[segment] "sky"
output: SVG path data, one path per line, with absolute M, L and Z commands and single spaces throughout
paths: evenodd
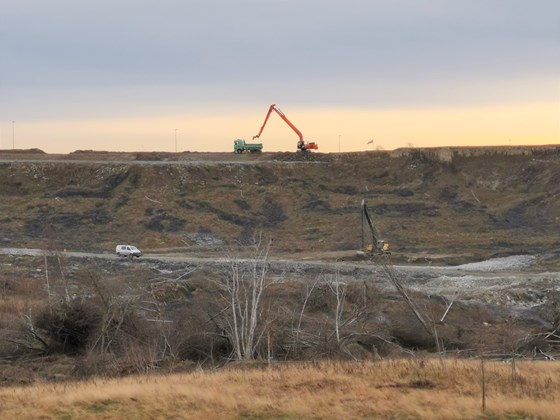
M 340 152 L 408 147 L 560 144 L 560 3 L 556 0 L 414 0 L 95 0 L 0 0 L 0 149 L 38 148 L 49 153 L 66 153 L 78 150 L 138 151 L 232 151 L 234 138 L 249 140 L 258 133 L 270 105 L 275 103 L 303 134 L 305 140 L 318 142 L 320 152 Z M 266 151 L 296 151 L 297 135 L 274 113 L 259 139 Z

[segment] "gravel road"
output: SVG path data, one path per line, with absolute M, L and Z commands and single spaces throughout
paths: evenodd
M 532 267 L 535 260 L 534 256 L 520 255 L 455 266 L 411 265 L 396 265 L 392 266 L 404 285 L 409 288 L 427 293 L 450 295 L 455 294 L 476 298 L 483 295 L 498 301 L 505 292 L 515 290 L 524 293 L 531 293 L 531 291 L 560 290 L 560 272 L 542 272 Z M 340 262 L 282 259 L 271 258 L 269 262 L 272 269 L 278 272 L 304 272 L 312 275 L 327 274 L 338 271 L 342 281 L 365 278 L 373 279 L 379 287 L 389 289 L 393 287 L 388 280 L 380 266 L 370 262 Z M 118 257 L 112 253 L 103 253 L 64 251 L 63 256 L 73 259 L 100 259 L 111 260 L 125 264 L 144 264 L 156 267 L 160 270 L 179 270 L 185 266 L 223 267 L 228 265 L 231 260 L 224 258 L 205 258 L 166 254 L 144 254 L 141 258 L 131 261 Z M 0 255 L 25 256 L 38 256 L 51 255 L 50 251 L 39 249 L 13 248 L 0 248 Z M 238 261 L 250 262 L 250 259 Z

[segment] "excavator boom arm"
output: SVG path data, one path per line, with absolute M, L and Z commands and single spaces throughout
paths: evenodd
M 272 111 L 274 111 L 291 127 L 298 136 L 301 143 L 303 143 L 303 136 L 301 132 L 292 124 L 281 110 L 277 108 L 275 104 L 270 105 L 270 106 L 265 118 L 264 122 L 257 135 L 253 136 L 253 139 L 259 138 L 263 131 L 266 125 Z
M 271 113 L 275 106 L 274 104 L 270 106 L 265 118 L 264 122 L 259 131 L 254 137 L 253 135 L 253 140 L 257 138 L 259 138 L 263 131 L 269 118 Z
M 386 255 L 390 254 L 389 248 L 389 244 L 383 240 L 379 239 L 377 231 L 373 222 L 369 214 L 365 200 L 362 200 L 361 206 L 362 208 L 362 249 L 364 249 L 364 243 L 363 220 L 365 218 L 370 230 L 372 243 L 371 244 L 371 251 L 375 251 L 379 255 Z M 368 250 L 370 250 L 369 247 L 368 245 Z
M 367 208 L 367 204 L 366 206 L 365 200 L 362 200 L 361 206 L 362 208 L 362 217 L 366 219 L 367 223 L 369 226 L 372 238 L 373 243 L 375 244 L 378 240 L 375 233 L 375 228 L 372 221 L 368 211 Z

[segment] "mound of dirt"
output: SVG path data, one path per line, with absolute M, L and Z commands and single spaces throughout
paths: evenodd
M 507 257 L 495 258 L 484 261 L 465 264 L 457 266 L 457 269 L 467 271 L 484 271 L 488 272 L 505 271 L 519 271 L 531 267 L 536 261 L 536 257 L 531 255 L 513 255 Z

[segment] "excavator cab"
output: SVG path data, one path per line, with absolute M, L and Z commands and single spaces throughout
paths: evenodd
M 312 150 L 316 150 L 318 149 L 318 145 L 314 142 L 310 142 L 306 143 L 303 141 L 298 141 L 297 146 L 298 150 L 303 151 Z
M 368 244 L 366 250 L 370 253 L 385 254 L 389 254 L 390 253 L 389 249 L 390 247 L 389 243 L 386 242 L 382 240 L 377 240 L 375 247 L 373 243 Z
M 374 255 L 390 255 L 390 244 L 381 239 L 378 239 L 378 233 L 372 220 L 367 207 L 365 200 L 362 200 L 361 206 L 362 220 L 362 249 L 364 249 L 364 237 L 365 235 L 363 229 L 364 224 L 368 225 L 370 231 L 371 243 L 367 244 L 365 249 L 369 254 Z

